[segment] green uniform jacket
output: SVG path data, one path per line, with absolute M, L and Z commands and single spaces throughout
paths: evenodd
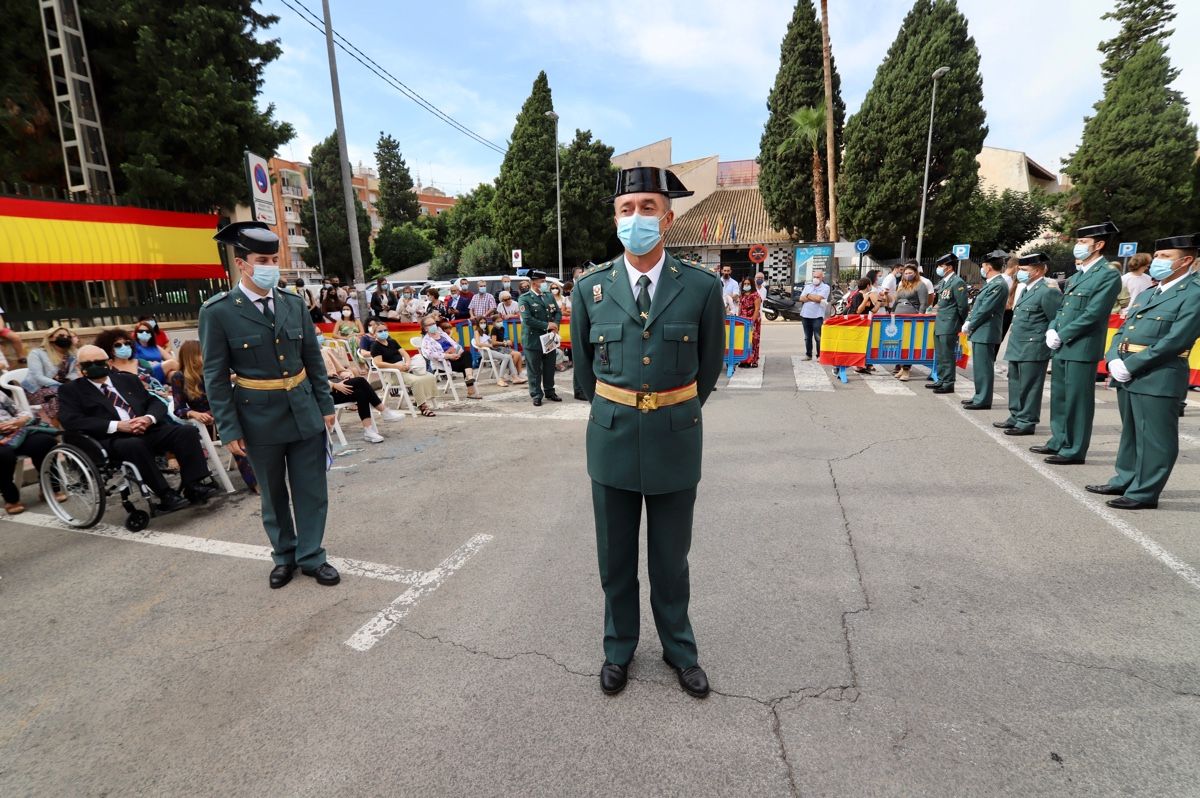
M 1050 360 L 1052 352 L 1045 342 L 1045 334 L 1050 324 L 1056 316 L 1062 303 L 1062 294 L 1054 283 L 1042 278 L 1022 292 L 1014 307 L 1006 352 L 1006 360 L 1017 362 L 1044 362 Z
M 935 327 L 934 335 L 958 335 L 968 312 L 968 297 L 966 284 L 955 272 L 942 280 L 934 287 L 937 298 Z
M 1051 323 L 1050 329 L 1055 329 L 1062 340 L 1062 346 L 1052 355 L 1055 359 L 1086 362 L 1098 362 L 1103 355 L 1108 329 L 1108 321 L 1121 286 L 1121 274 L 1102 256 L 1085 272 L 1076 272 L 1068 281 L 1059 312 Z
M 548 323 L 559 323 L 561 319 L 561 311 L 551 295 L 544 291 L 539 294 L 530 291 L 521 295 L 518 301 L 522 325 L 523 345 L 527 347 L 536 345 L 538 354 L 541 351 L 539 337 L 548 331 Z
M 205 388 L 221 440 L 243 439 L 248 445 L 288 443 L 309 438 L 324 431 L 323 417 L 335 412 L 328 381 L 315 330 L 303 300 L 290 292 L 273 291 L 275 322 L 273 326 L 238 286 L 206 301 L 199 314 L 199 333 L 203 355 Z M 280 379 L 298 374 L 304 368 L 309 379 L 291 390 L 252 390 L 230 384 L 230 372 L 250 379 Z
M 667 254 L 646 320 L 639 315 L 623 256 L 590 269 L 576 282 L 572 295 L 572 347 L 580 387 L 592 402 L 587 434 L 588 473 L 594 481 L 610 487 L 647 494 L 663 494 L 694 488 L 700 480 L 702 455 L 702 406 L 712 391 L 721 372 L 725 349 L 725 319 L 719 279 L 706 269 L 686 265 Z M 698 399 L 648 412 L 611 402 L 595 395 L 596 380 L 637 392 L 663 392 L 697 382 Z
M 973 343 L 990 344 L 999 344 L 1002 338 L 1002 323 L 1008 296 L 1008 287 L 1002 276 L 995 276 L 987 282 L 976 297 L 967 318 L 969 326 L 968 340 Z
M 1193 347 L 1200 336 L 1200 276 L 1189 276 L 1165 292 L 1154 289 L 1143 290 L 1130 307 L 1126 319 L 1115 335 L 1105 357 L 1106 361 L 1120 358 L 1133 376 L 1129 382 L 1117 384 L 1119 388 L 1135 393 L 1157 396 L 1183 398 L 1187 392 L 1189 369 L 1187 358 L 1178 356 Z M 1123 343 L 1147 346 L 1142 351 L 1121 355 L 1117 349 Z

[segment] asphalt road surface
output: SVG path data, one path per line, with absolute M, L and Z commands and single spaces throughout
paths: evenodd
M 536 409 L 518 391 L 490 388 L 488 401 L 443 407 L 438 416 L 384 425 L 385 444 L 362 443 L 347 412 L 349 448 L 333 470 L 327 546 L 343 568 L 343 584 L 325 589 L 306 577 L 273 592 L 257 500 L 245 493 L 154 520 L 148 533 L 127 534 L 119 508 L 92 535 L 63 529 L 27 487 L 28 514 L 0 521 L 0 792 L 4 796 L 231 795 L 806 795 L 1196 796 L 1200 785 L 1200 408 L 1188 409 L 1179 464 L 1157 511 L 1119 515 L 1080 487 L 1109 477 L 1119 431 L 1114 393 L 1098 385 L 1097 435 L 1087 465 L 1054 469 L 1025 450 L 1036 438 L 1004 438 L 989 426 L 1005 412 L 964 412 L 959 401 L 883 375 L 835 383 L 828 370 L 803 360 L 799 324 L 767 325 L 764 368 L 739 371 L 705 407 L 706 451 L 691 561 L 693 624 L 714 694 L 703 702 L 684 695 L 660 657 L 643 580 L 643 638 L 626 692 L 612 699 L 599 692 L 602 605 L 583 447 L 587 408 L 575 401 Z

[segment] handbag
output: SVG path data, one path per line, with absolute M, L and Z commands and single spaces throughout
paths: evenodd
M 32 419 L 22 427 L 0 438 L 0 445 L 9 446 L 14 448 L 19 447 L 30 433 L 60 434 L 61 430 L 55 427 L 41 423 Z

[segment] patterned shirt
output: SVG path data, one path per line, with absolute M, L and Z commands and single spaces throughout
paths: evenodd
M 496 308 L 497 304 L 495 299 L 490 293 L 480 292 L 474 295 L 471 300 L 469 306 L 469 311 L 472 317 L 477 318 L 488 316 Z

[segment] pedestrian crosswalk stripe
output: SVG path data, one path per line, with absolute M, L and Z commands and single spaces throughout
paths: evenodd
M 816 361 L 805 361 L 798 354 L 791 357 L 797 391 L 814 392 L 833 392 L 834 388 L 827 371 Z
M 766 359 L 760 357 L 759 368 L 736 369 L 734 374 L 729 380 L 727 387 L 731 389 L 762 389 L 763 383 Z
M 866 377 L 862 380 L 874 393 L 882 395 L 907 396 L 915 396 L 916 394 L 906 385 L 890 376 L 890 374 L 884 377 Z

